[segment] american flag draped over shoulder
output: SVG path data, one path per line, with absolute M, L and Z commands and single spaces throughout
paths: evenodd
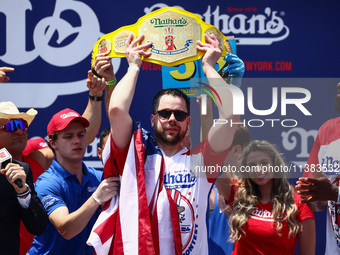
M 146 254 L 150 255 L 167 254 L 181 254 L 182 250 L 181 235 L 179 225 L 177 207 L 171 196 L 170 192 L 166 190 L 163 184 L 164 172 L 164 161 L 160 149 L 154 145 L 151 134 L 141 129 L 140 124 L 135 122 L 134 130 L 123 171 L 119 172 L 113 153 L 113 147 L 111 139 L 108 139 L 106 146 L 103 153 L 104 167 L 104 172 L 105 178 L 112 176 L 120 176 L 121 183 L 120 194 L 114 197 L 104 205 L 103 209 L 94 226 L 86 244 L 94 246 L 95 250 L 98 255 L 106 254 L 137 254 L 141 255 Z

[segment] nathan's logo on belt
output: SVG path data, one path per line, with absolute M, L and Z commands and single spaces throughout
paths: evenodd
M 177 27 L 181 27 L 189 25 L 187 19 L 183 18 L 176 19 L 168 18 L 164 19 L 158 18 L 153 18 L 155 19 L 151 19 L 150 22 L 152 24 L 156 27 L 170 27 L 168 26 Z

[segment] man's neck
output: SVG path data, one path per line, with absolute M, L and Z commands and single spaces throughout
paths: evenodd
M 164 153 L 166 156 L 170 157 L 176 154 L 183 149 L 183 147 L 181 143 L 179 143 L 175 145 L 166 145 L 156 140 L 156 143 L 159 147 Z
M 79 183 L 81 183 L 83 171 L 82 170 L 82 161 L 72 161 L 60 159 L 56 158 L 56 159 L 61 166 L 68 172 L 71 174 L 76 175 L 79 181 Z
M 18 161 L 22 161 L 23 163 L 23 157 L 22 152 L 20 153 L 12 153 L 10 152 L 12 156 L 13 159 Z

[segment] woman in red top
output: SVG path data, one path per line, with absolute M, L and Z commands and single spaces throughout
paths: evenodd
M 313 212 L 309 209 L 307 205 L 299 203 L 300 199 L 286 179 L 286 173 L 288 169 L 279 153 L 273 145 L 265 141 L 252 141 L 243 151 L 240 160 L 240 171 L 242 179 L 225 179 L 217 185 L 219 189 L 220 194 L 223 194 L 227 202 L 234 209 L 229 219 L 230 227 L 230 240 L 235 242 L 233 254 L 273 254 L 277 255 L 282 254 L 294 254 L 296 246 L 296 242 L 299 241 L 300 253 L 302 255 L 306 254 L 311 255 L 315 254 L 315 221 Z

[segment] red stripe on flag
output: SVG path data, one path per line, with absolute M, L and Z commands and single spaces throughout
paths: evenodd
M 102 244 L 104 243 L 111 238 L 114 233 L 117 217 L 117 212 L 115 213 L 109 217 L 98 226 L 94 231 L 100 238 Z M 110 228 L 107 228 L 107 226 L 110 226 Z
M 150 216 L 150 212 L 148 206 L 146 194 L 145 179 L 144 163 L 144 159 L 145 149 L 142 142 L 142 132 L 140 128 L 134 133 L 135 151 L 135 162 L 137 179 L 138 193 L 139 214 L 138 215 L 139 220 L 138 235 L 139 254 L 151 255 L 155 255 L 154 243 L 153 242 Z
M 158 224 L 157 209 L 157 205 L 152 216 L 152 235 L 155 247 L 155 251 L 156 255 L 158 255 L 160 254 L 159 243 L 159 233 Z
M 117 216 L 116 229 L 115 234 L 112 240 L 112 241 L 108 255 L 123 255 L 124 253 L 123 245 L 121 227 L 120 216 L 119 209 L 117 212 Z
M 179 218 L 176 204 L 171 197 L 171 190 L 167 190 L 167 194 L 169 202 L 170 208 L 171 217 L 173 228 L 174 237 L 175 245 L 175 249 L 176 255 L 178 255 L 182 254 L 182 245 L 180 227 L 179 222 Z
M 158 218 L 157 203 L 156 205 L 154 213 L 153 211 L 152 220 L 152 229 L 153 239 L 155 247 L 155 251 L 157 255 L 161 254 L 160 253 L 159 240 L 159 235 Z M 157 199 L 158 201 L 159 193 L 162 191 L 163 187 L 164 174 L 165 164 L 164 159 L 162 156 L 161 163 L 161 164 L 159 176 L 159 181 L 158 190 Z

